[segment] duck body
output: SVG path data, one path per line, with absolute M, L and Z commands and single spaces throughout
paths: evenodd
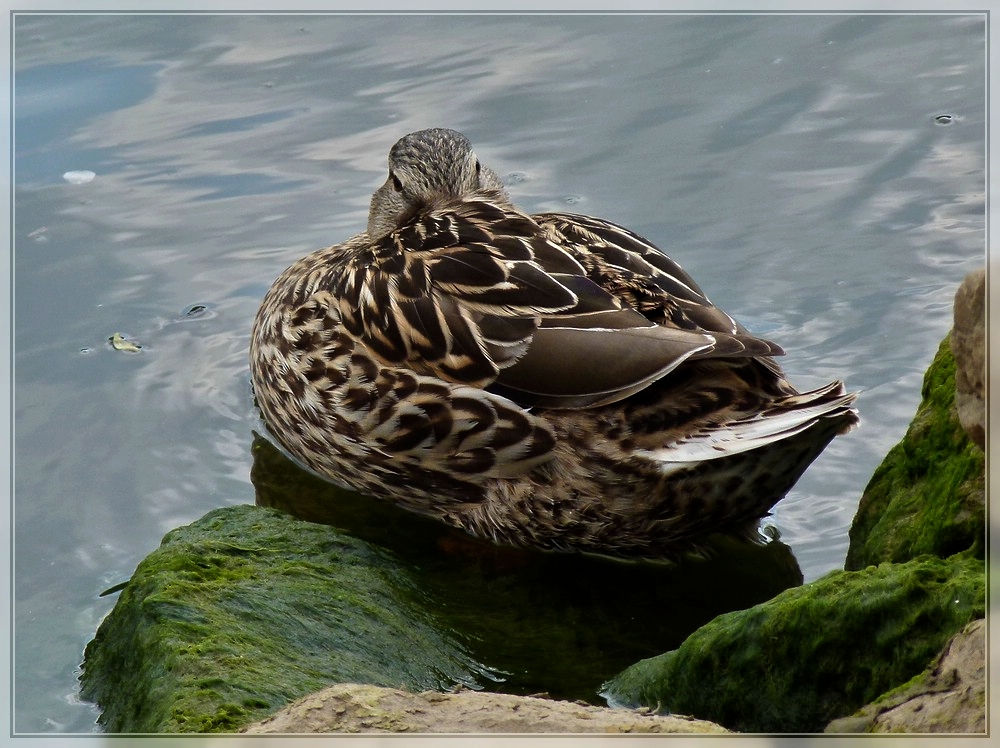
M 834 436 L 857 423 L 854 398 L 839 382 L 801 394 L 787 382 L 773 357 L 782 353 L 777 345 L 754 336 L 712 303 L 684 270 L 644 238 L 605 220 L 563 213 L 525 214 L 514 207 L 495 174 L 480 164 L 464 135 L 437 128 L 405 136 L 389 152 L 390 176 L 373 196 L 368 229 L 343 243 L 307 255 L 285 270 L 266 293 L 254 323 L 250 349 L 251 378 L 262 415 L 274 437 L 303 464 L 333 482 L 431 516 L 498 543 L 646 558 L 675 558 L 698 547 L 713 532 L 747 533 L 783 497 Z

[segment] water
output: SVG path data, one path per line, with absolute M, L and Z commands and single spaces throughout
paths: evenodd
M 587 212 L 615 220 L 654 240 L 691 272 L 716 303 L 787 350 L 785 370 L 802 389 L 839 377 L 861 391 L 862 430 L 835 441 L 775 511 L 774 522 L 809 580 L 842 565 L 857 500 L 876 465 L 903 433 L 916 407 L 922 374 L 950 323 L 953 292 L 965 273 L 984 263 L 984 26 L 982 16 L 213 16 L 17 16 L 15 20 L 14 344 L 15 348 L 15 731 L 89 732 L 97 713 L 75 697 L 81 650 L 115 600 L 97 593 L 125 579 L 167 531 L 221 505 L 253 502 L 250 444 L 259 422 L 250 402 L 246 354 L 251 317 L 271 280 L 296 257 L 362 229 L 371 191 L 383 181 L 386 150 L 403 132 L 446 125 L 469 134 L 483 160 L 508 177 L 515 201 L 525 209 Z M 114 350 L 107 341 L 116 331 L 144 346 L 138 354 Z M 91 170 L 96 177 L 76 185 L 62 175 Z

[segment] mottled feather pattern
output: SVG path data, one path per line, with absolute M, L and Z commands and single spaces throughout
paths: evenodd
M 342 259 L 342 269 L 332 284 L 345 329 L 358 340 L 364 340 L 373 354 L 388 364 L 402 365 L 453 382 L 484 386 L 494 380 L 502 367 L 512 364 L 524 352 L 542 314 L 557 312 L 575 305 L 575 296 L 534 262 L 533 243 L 539 243 L 536 225 L 526 216 L 505 212 L 486 202 L 446 204 L 368 246 L 359 246 Z
M 469 386 L 451 386 L 438 379 L 401 368 L 385 367 L 371 351 L 356 342 L 342 323 L 337 302 L 329 291 L 312 291 L 302 304 L 287 304 L 285 314 L 270 316 L 252 342 L 255 390 L 266 422 L 282 437 L 283 445 L 321 475 L 340 471 L 342 455 L 330 449 L 330 433 L 339 435 L 350 445 L 350 467 L 359 464 L 388 476 L 405 476 L 411 467 L 418 467 L 429 475 L 442 477 L 475 473 L 477 477 L 518 475 L 547 459 L 554 440 L 550 426 L 505 399 Z M 290 268 L 288 279 L 310 274 L 303 264 Z M 261 391 L 279 393 L 278 397 L 261 397 Z M 285 301 L 303 299 L 296 294 Z
M 687 272 L 641 236 L 602 219 L 559 213 L 528 215 L 514 208 L 495 173 L 480 163 L 464 136 L 449 130 L 428 130 L 406 136 L 390 150 L 389 175 L 372 199 L 368 230 L 342 243 L 307 255 L 283 272 L 268 291 L 255 320 L 250 355 L 255 395 L 269 429 L 292 454 L 321 476 L 503 543 L 667 559 L 697 548 L 710 532 L 745 532 L 784 495 L 830 440 L 856 423 L 853 398 L 839 382 L 801 394 L 786 381 L 774 358 L 782 348 L 753 335 L 712 303 Z

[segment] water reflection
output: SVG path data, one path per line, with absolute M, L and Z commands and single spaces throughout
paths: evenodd
M 687 561 L 678 565 L 643 562 L 624 562 L 600 557 L 498 547 L 383 502 L 333 486 L 299 467 L 263 436 L 254 435 L 252 476 L 258 505 L 273 507 L 310 521 L 328 524 L 395 553 L 411 571 L 432 612 L 467 645 L 474 656 L 487 667 L 507 674 L 504 681 L 488 687 L 510 693 L 549 692 L 553 697 L 601 703 L 596 690 L 606 679 L 638 660 L 676 647 L 691 631 L 722 612 L 750 607 L 802 582 L 802 574 L 789 547 L 778 541 L 755 544 L 728 538 L 714 538 L 708 559 Z

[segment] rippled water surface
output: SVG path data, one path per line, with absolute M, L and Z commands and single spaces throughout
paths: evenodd
M 857 499 L 882 456 L 902 436 L 919 400 L 920 377 L 950 325 L 952 296 L 964 273 L 984 263 L 984 25 L 982 17 L 939 16 L 73 16 L 20 15 L 15 18 L 15 731 L 92 731 L 95 711 L 75 697 L 81 651 L 115 600 L 97 594 L 127 577 L 167 531 L 222 505 L 254 502 L 250 475 L 252 430 L 261 428 L 249 395 L 246 355 L 251 318 L 270 280 L 300 254 L 347 237 L 364 227 L 371 191 L 383 181 L 386 151 L 405 131 L 446 125 L 466 132 L 524 209 L 588 212 L 623 223 L 656 242 L 690 271 L 716 303 L 785 348 L 787 374 L 803 389 L 840 377 L 861 391 L 862 429 L 835 441 L 779 506 L 772 520 L 809 580 L 842 565 Z M 107 341 L 115 331 L 143 345 L 138 353 L 113 350 Z

